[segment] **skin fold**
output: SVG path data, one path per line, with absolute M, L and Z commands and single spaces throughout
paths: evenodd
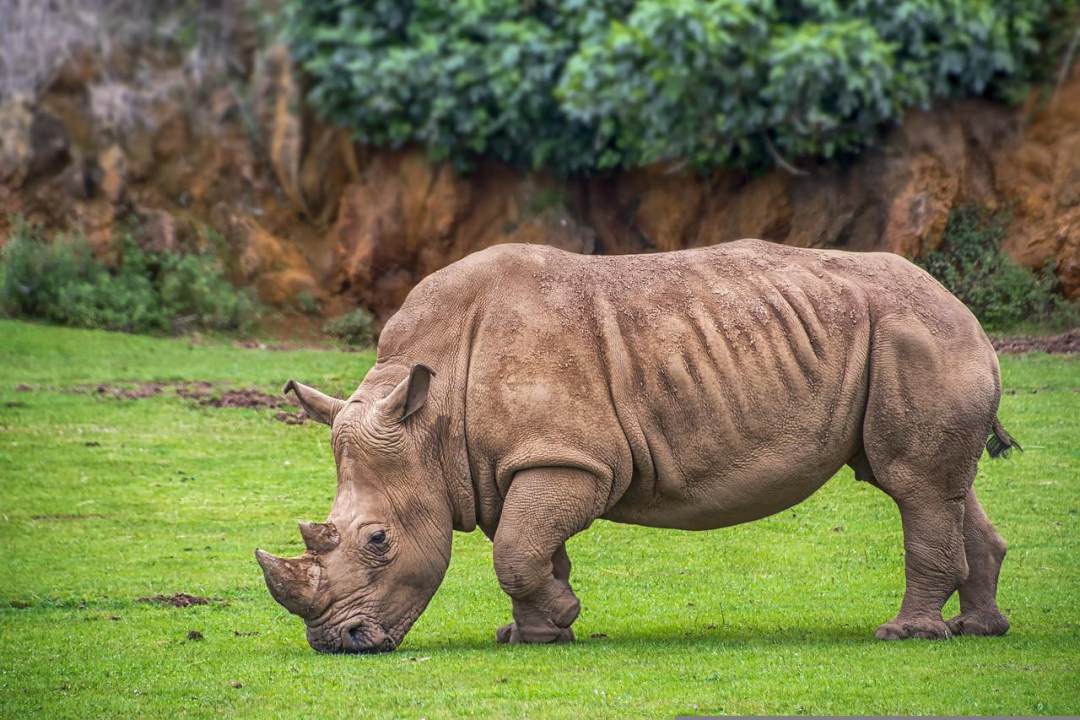
M 1005 544 L 983 512 L 972 487 L 978 460 L 991 432 L 1000 451 L 1016 445 L 995 419 L 1001 392 L 997 356 L 972 313 L 926 273 L 897 255 L 801 249 L 745 239 L 709 248 L 634 256 L 582 256 L 539 245 L 499 245 L 469 256 L 421 281 L 381 333 L 376 364 L 348 400 L 336 399 L 292 380 L 286 386 L 310 416 L 331 426 L 339 488 L 327 522 L 302 524 L 307 553 L 287 560 L 256 551 L 272 595 L 291 612 L 305 618 L 310 645 L 324 652 L 371 652 L 396 648 L 437 589 L 449 563 L 452 531 L 482 530 L 492 540 L 495 573 L 512 603 L 513 621 L 496 632 L 499 642 L 569 642 L 580 605 L 571 587 L 565 541 L 597 519 L 700 531 L 763 518 L 803 501 L 845 465 L 896 500 L 903 520 L 907 588 L 899 614 L 876 631 L 882 639 L 1004 633 L 1009 628 L 994 599 Z M 961 614 L 945 623 L 940 610 L 953 591 L 960 591 Z

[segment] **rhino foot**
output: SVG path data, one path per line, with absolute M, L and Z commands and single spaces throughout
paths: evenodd
M 573 642 L 575 638 L 571 628 L 562 628 L 550 623 L 550 626 L 535 626 L 520 628 L 516 621 L 502 626 L 496 632 L 497 643 L 504 644 L 535 643 L 564 643 Z
M 997 610 L 989 611 L 974 611 L 960 614 L 947 621 L 947 626 L 953 635 L 997 636 L 1006 634 L 1010 626 L 1008 620 Z
M 931 639 L 949 639 L 953 634 L 948 625 L 940 619 L 928 618 L 916 618 L 902 619 L 898 618 L 880 626 L 874 635 L 881 640 L 899 640 L 912 638 Z

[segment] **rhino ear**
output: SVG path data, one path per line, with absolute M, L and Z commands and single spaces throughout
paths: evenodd
M 340 536 L 336 527 L 332 522 L 320 523 L 300 522 L 299 526 L 306 548 L 312 552 L 321 553 L 330 552 L 340 544 Z
M 344 405 L 344 401 L 327 395 L 311 387 L 302 384 L 290 379 L 282 389 L 282 393 L 287 396 L 290 391 L 294 394 L 300 405 L 308 415 L 319 422 L 329 425 L 333 423 L 334 418 Z
M 425 404 L 428 394 L 430 379 L 435 376 L 434 371 L 421 363 L 413 366 L 408 377 L 396 386 L 389 395 L 379 401 L 378 406 L 381 412 L 393 421 L 400 422 L 416 412 Z

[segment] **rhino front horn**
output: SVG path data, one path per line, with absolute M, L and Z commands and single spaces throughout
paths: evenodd
M 300 522 L 299 528 L 305 544 L 308 550 L 319 553 L 330 552 L 340 544 L 340 536 L 335 525 L 331 522 L 322 523 Z
M 314 603 L 321 567 L 308 556 L 296 558 L 280 558 L 265 552 L 257 548 L 254 555 L 262 569 L 267 586 L 273 598 L 290 612 L 305 618 L 313 615 L 315 611 Z

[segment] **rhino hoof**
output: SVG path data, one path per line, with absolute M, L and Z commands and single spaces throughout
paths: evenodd
M 946 622 L 953 635 L 999 636 L 1006 634 L 1010 626 L 1008 621 L 999 611 L 973 612 L 960 614 Z
M 881 640 L 898 640 L 914 638 L 929 639 L 947 639 L 951 637 L 952 633 L 947 625 L 942 620 L 934 619 L 912 619 L 902 620 L 898 619 L 882 625 L 877 629 L 875 636 Z
M 524 643 L 537 644 L 567 643 L 575 640 L 574 634 L 571 628 L 560 628 L 556 626 L 527 628 L 523 632 L 516 623 L 510 623 L 497 629 L 496 636 L 498 644 L 520 644 Z

